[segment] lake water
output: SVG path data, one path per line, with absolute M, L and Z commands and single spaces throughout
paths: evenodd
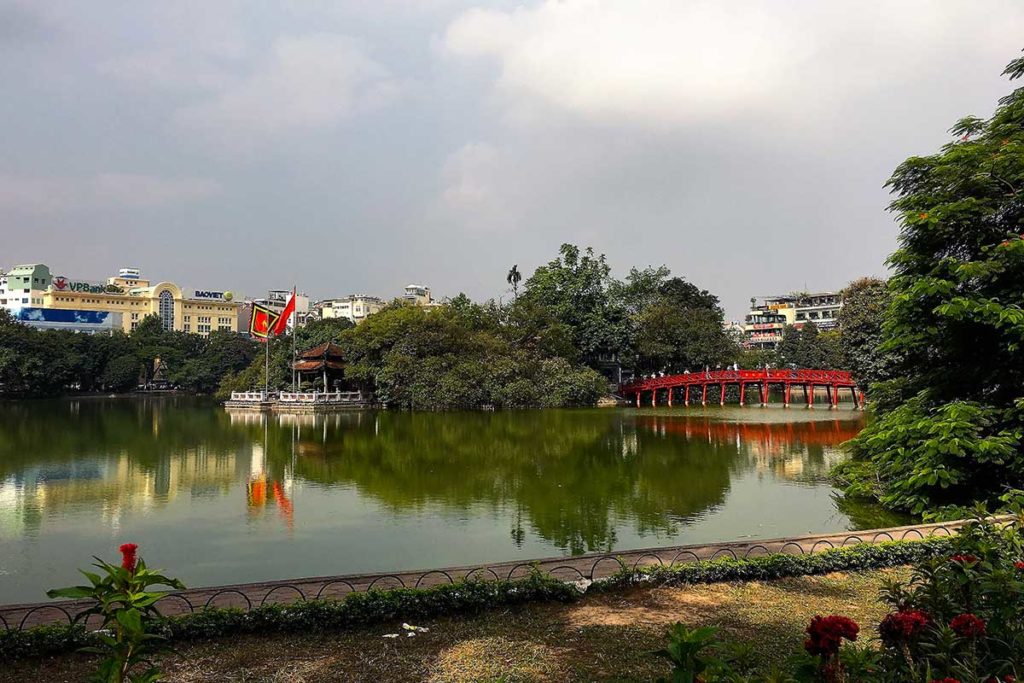
M 827 480 L 828 467 L 844 457 L 837 445 L 858 433 L 864 415 L 845 407 L 838 411 L 747 407 L 561 410 L 483 413 L 358 412 L 322 416 L 230 415 L 212 401 L 184 397 L 19 401 L 0 405 L 0 604 L 44 600 L 45 589 L 79 582 L 75 568 L 86 566 L 94 554 L 116 561 L 118 544 L 136 541 L 150 566 L 161 567 L 193 586 L 335 574 L 401 570 L 710 541 L 771 537 L 862 528 L 903 522 L 838 500 Z

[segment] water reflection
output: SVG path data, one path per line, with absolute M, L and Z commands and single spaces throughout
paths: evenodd
M 170 559 L 200 541 L 219 551 L 216 563 L 195 570 L 212 582 L 275 577 L 274 572 L 305 574 L 395 568 L 396 552 L 415 549 L 423 564 L 456 564 L 548 554 L 556 549 L 568 553 L 758 535 L 840 529 L 858 525 L 833 502 L 825 473 L 843 454 L 834 446 L 854 436 L 862 425 L 860 414 L 748 409 L 598 410 L 447 414 L 364 412 L 302 417 L 226 412 L 205 401 L 182 398 L 130 400 L 92 400 L 6 404 L 0 414 L 0 543 L 15 550 L 33 547 L 51 559 L 69 551 L 58 544 L 74 528 L 76 543 L 93 549 L 123 529 L 164 535 Z M 233 558 L 262 550 L 274 554 L 240 570 Z M 6 599 L 4 572 L 17 563 L 0 556 L 0 600 Z M 14 573 L 34 571 L 25 563 Z

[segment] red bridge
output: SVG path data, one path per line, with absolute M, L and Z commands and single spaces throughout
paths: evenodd
M 807 407 L 813 407 L 815 388 L 824 387 L 828 404 L 833 408 L 838 408 L 840 390 L 849 388 L 855 407 L 863 408 L 864 394 L 857 386 L 848 371 L 803 369 L 765 369 L 760 370 L 726 370 L 704 371 L 639 379 L 620 386 L 619 393 L 626 398 L 634 397 L 637 407 L 641 406 L 643 394 L 650 393 L 650 406 L 658 406 L 659 395 L 666 397 L 668 407 L 673 406 L 675 397 L 681 394 L 684 406 L 690 404 L 692 394 L 699 393 L 701 405 L 707 405 L 710 386 L 718 389 L 720 405 L 725 405 L 727 387 L 736 386 L 739 390 L 739 405 L 745 405 L 748 386 L 758 387 L 758 397 L 761 405 L 768 405 L 769 389 L 773 385 L 782 388 L 785 407 L 790 405 L 793 387 L 801 388 L 803 400 Z

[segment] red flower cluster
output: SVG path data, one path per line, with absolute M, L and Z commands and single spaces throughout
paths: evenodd
M 137 544 L 130 543 L 120 545 L 119 550 L 122 554 L 122 567 L 130 573 L 134 573 L 136 568 L 136 558 Z
M 984 621 L 975 615 L 968 613 L 964 613 L 953 618 L 950 623 L 950 627 L 958 636 L 966 638 L 972 638 L 984 636 L 986 633 L 986 625 Z
M 1016 683 L 1016 677 L 1012 674 L 1007 674 L 1003 676 L 1003 678 L 999 679 L 995 677 L 990 677 L 986 683 Z
M 889 644 L 897 644 L 916 638 L 931 621 L 931 617 L 925 612 L 918 610 L 906 610 L 886 615 L 879 625 L 879 632 L 883 641 Z
M 966 555 L 960 554 L 956 554 L 950 557 L 950 561 L 955 563 L 964 564 L 973 564 L 979 561 L 976 556 L 968 554 Z
M 1014 563 L 1014 567 L 1019 571 L 1024 571 L 1024 561 L 1018 561 Z
M 810 654 L 828 656 L 836 654 L 840 647 L 842 638 L 852 641 L 856 641 L 859 630 L 859 625 L 848 617 L 837 615 L 831 615 L 826 617 L 814 616 L 806 630 L 809 637 L 805 642 L 805 648 Z

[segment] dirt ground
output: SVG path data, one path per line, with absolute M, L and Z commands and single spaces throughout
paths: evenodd
M 417 623 L 430 630 L 409 638 L 398 623 L 344 632 L 303 635 L 248 636 L 182 645 L 161 662 L 168 682 L 279 683 L 418 681 L 441 683 L 548 681 L 652 681 L 668 669 L 650 653 L 663 646 L 666 626 L 673 622 L 718 626 L 725 639 L 749 643 L 764 664 L 781 661 L 800 649 L 806 624 L 814 614 L 844 613 L 860 623 L 867 639 L 885 610 L 877 599 L 881 580 L 893 570 L 778 580 L 772 582 L 727 583 L 678 588 L 646 588 L 588 597 L 574 604 L 539 604 Z M 0 681 L 42 681 L 55 683 L 86 680 L 92 662 L 79 654 L 0 666 Z M 397 639 L 384 637 L 399 632 Z

